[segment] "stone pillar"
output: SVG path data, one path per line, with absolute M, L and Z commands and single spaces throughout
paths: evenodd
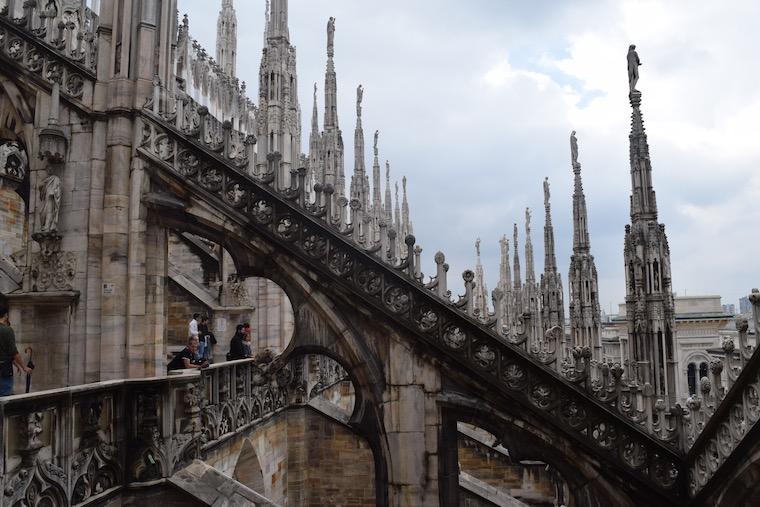
M 399 340 L 391 338 L 386 370 L 387 383 L 383 401 L 384 426 L 390 455 L 388 459 L 389 505 L 439 506 L 438 480 L 439 474 L 438 438 L 441 431 L 441 412 L 437 402 L 441 381 L 439 371 L 426 361 L 418 356 Z

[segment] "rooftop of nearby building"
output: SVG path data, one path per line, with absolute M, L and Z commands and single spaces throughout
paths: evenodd
M 682 321 L 689 320 L 716 319 L 731 319 L 735 315 L 724 312 L 720 295 L 696 295 L 694 296 L 675 296 L 675 302 L 676 320 Z M 611 322 L 619 322 L 626 319 L 626 304 L 621 302 L 618 306 L 619 310 L 617 315 L 610 315 Z

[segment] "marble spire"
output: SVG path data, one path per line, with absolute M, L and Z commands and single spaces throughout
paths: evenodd
M 556 326 L 562 328 L 562 333 L 564 337 L 564 293 L 560 274 L 557 269 L 554 234 L 551 214 L 550 193 L 550 187 L 548 178 L 546 178 L 543 185 L 544 191 L 545 222 L 544 231 L 544 243 L 545 253 L 544 272 L 540 279 L 542 303 L 541 307 L 543 331 L 548 330 Z M 558 346 L 560 353 L 560 358 L 564 356 L 566 351 L 564 346 Z
M 550 193 L 550 189 L 548 177 L 544 181 L 544 199 L 545 215 L 544 238 L 544 248 L 545 252 L 544 269 L 544 273 L 556 272 L 557 268 L 555 246 L 554 233 L 551 214 Z
M 394 216 L 395 231 L 397 231 L 399 239 L 399 245 L 403 243 L 403 236 L 401 214 L 400 208 L 399 189 L 399 185 L 397 180 L 395 183 Z
M 474 285 L 474 308 L 477 312 L 479 317 L 484 320 L 487 319 L 489 313 L 488 298 L 489 293 L 486 285 L 483 266 L 481 259 L 481 248 L 480 250 L 481 241 L 479 237 L 475 242 L 476 256 L 476 263 Z
M 514 257 L 513 262 L 514 267 L 513 271 L 514 277 L 514 288 L 516 291 L 520 291 L 522 286 L 521 279 L 521 274 L 519 254 L 518 243 L 518 227 L 515 222 L 513 232 L 513 239 Z
M 499 241 L 500 247 L 500 263 L 498 288 L 502 293 L 502 302 L 501 306 L 504 323 L 508 325 L 512 321 L 511 317 L 512 299 L 512 285 L 509 246 L 509 241 L 505 233 Z
M 532 243 L 531 226 L 531 221 L 532 215 L 530 209 L 526 207 L 525 214 L 525 231 L 526 237 L 525 241 L 526 271 L 526 284 L 535 284 L 534 252 Z
M 288 0 L 272 0 L 268 5 L 266 35 L 259 73 L 259 93 L 258 116 L 264 120 L 257 122 L 256 135 L 256 173 L 260 175 L 273 172 L 276 176 L 276 184 L 281 188 L 289 188 L 291 170 L 299 163 L 301 154 L 301 113 L 298 101 L 298 83 L 295 47 L 289 43 L 288 20 Z
M 338 124 L 337 103 L 337 78 L 334 63 L 334 48 L 335 18 L 331 17 L 327 24 L 327 61 L 325 77 L 325 97 L 324 130 L 322 137 L 321 153 L 323 161 L 325 177 L 325 183 L 333 185 L 335 190 L 333 197 L 336 200 L 345 194 L 344 149 L 341 131 Z M 337 206 L 333 205 L 333 209 L 338 212 Z
M 222 7 L 219 13 L 217 24 L 216 53 L 216 61 L 225 74 L 230 77 L 234 78 L 236 74 L 237 40 L 237 20 L 235 11 L 232 0 L 222 0 Z
M 268 15 L 267 22 L 267 39 L 283 38 L 287 42 L 289 39 L 288 16 L 288 0 L 267 0 Z
M 574 227 L 573 240 L 573 250 L 574 254 L 588 253 L 590 250 L 590 238 L 588 230 L 586 201 L 582 183 L 581 170 L 581 165 L 577 160 L 578 152 L 576 131 L 572 131 L 570 140 L 571 142 L 572 167 L 574 175 L 573 214 L 573 223 Z
M 629 97 L 632 110 L 631 132 L 629 136 L 630 170 L 632 180 L 631 203 L 631 224 L 626 226 L 624 245 L 624 257 L 626 269 L 626 317 L 628 321 L 628 352 L 630 360 L 636 364 L 636 370 L 633 375 L 638 383 L 650 383 L 656 397 L 665 399 L 668 408 L 675 404 L 677 363 L 674 356 L 675 314 L 672 288 L 670 254 L 664 225 L 657 222 L 657 209 L 652 180 L 652 170 L 641 108 L 642 93 L 637 89 L 639 58 L 632 44 L 628 50 Z
M 351 191 L 350 198 L 358 200 L 363 210 L 367 210 L 367 196 L 365 192 L 365 154 L 364 137 L 362 123 L 362 101 L 364 91 L 362 85 L 358 85 L 356 93 L 356 124 L 354 142 L 354 169 L 351 181 Z
M 393 227 L 392 212 L 392 198 L 390 176 L 390 166 L 389 161 L 386 160 L 386 173 L 385 192 L 384 213 L 385 221 L 389 228 Z
M 406 176 L 402 176 L 402 189 L 403 193 L 402 210 L 402 226 L 404 234 L 404 237 L 409 234 L 413 234 L 413 226 L 411 221 L 410 214 L 407 192 L 407 180 Z
M 632 90 L 629 97 L 632 108 L 631 131 L 629 136 L 630 148 L 630 165 L 632 182 L 631 207 L 631 219 L 637 218 L 657 220 L 657 207 L 655 193 L 652 182 L 652 171 L 647 137 L 644 126 L 643 116 L 640 108 L 642 93 L 632 88 L 638 80 L 638 72 L 637 70 L 635 80 L 631 86 Z M 640 65 L 634 46 L 629 51 L 635 53 L 635 61 Z
M 509 255 L 509 241 L 505 233 L 499 241 L 500 247 L 500 273 L 498 287 L 504 293 L 510 292 L 512 288 L 511 271 Z
M 587 222 L 586 202 L 581 179 L 581 165 L 578 160 L 578 145 L 575 130 L 570 135 L 571 155 L 571 162 L 574 175 L 573 214 L 573 249 L 568 276 L 569 290 L 569 306 L 571 341 L 572 346 L 590 347 L 596 360 L 601 360 L 601 314 L 598 289 L 598 278 L 594 258 L 590 253 L 590 243 Z
M 309 140 L 309 165 L 308 169 L 309 173 L 309 192 L 313 191 L 313 185 L 318 182 L 324 185 L 324 176 L 321 165 L 320 148 L 321 139 L 319 125 L 317 95 L 317 83 L 314 83 L 313 94 L 313 104 L 311 128 Z

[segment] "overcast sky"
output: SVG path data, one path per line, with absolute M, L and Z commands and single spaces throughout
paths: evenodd
M 336 63 L 340 122 L 346 147 L 347 181 L 352 171 L 355 87 L 364 84 L 363 119 L 367 146 L 375 129 L 380 130 L 380 157 L 390 160 L 393 180 L 407 175 L 415 236 L 423 248 L 423 272 L 434 274 L 433 254 L 441 249 L 450 263 L 449 288 L 462 294 L 461 272 L 475 265 L 474 241 L 480 236 L 488 287 L 493 290 L 498 278 L 499 238 L 520 223 L 520 248 L 524 248 L 524 207 L 534 209 L 533 232 L 537 277 L 543 269 L 543 178 L 550 177 L 558 263 L 567 289 L 567 270 L 572 248 L 572 175 L 568 137 L 576 129 L 589 214 L 591 247 L 597 263 L 602 307 L 608 312 L 624 300 L 623 233 L 629 218 L 630 180 L 628 150 L 630 123 L 626 61 L 627 45 L 635 42 L 642 64 L 639 81 L 661 222 L 665 224 L 671 250 L 673 286 L 679 295 L 718 294 L 731 304 L 760 284 L 760 64 L 756 43 L 760 1 L 737 0 L 727 3 L 704 0 L 631 1 L 417 0 L 290 0 L 290 36 L 298 55 L 299 94 L 306 151 L 312 105 L 311 86 L 318 82 L 322 122 L 327 19 L 336 16 Z M 238 73 L 254 98 L 263 41 L 265 0 L 238 0 Z M 179 0 L 180 13 L 189 13 L 191 35 L 213 54 L 219 0 Z

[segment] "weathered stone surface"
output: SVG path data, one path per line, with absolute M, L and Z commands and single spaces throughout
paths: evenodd
M 276 507 L 278 506 L 259 494 L 201 461 L 196 460 L 191 465 L 176 473 L 169 479 L 170 483 L 195 498 L 203 505 L 218 507 L 240 507 L 247 506 Z

